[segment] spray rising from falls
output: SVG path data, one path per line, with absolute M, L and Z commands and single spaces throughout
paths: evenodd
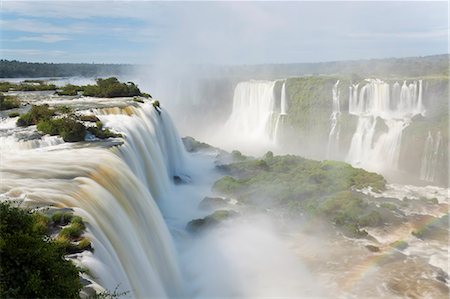
M 332 98 L 333 102 L 332 107 L 332 112 L 330 118 L 330 130 L 328 139 L 327 152 L 327 158 L 330 158 L 338 156 L 339 145 L 340 129 L 340 118 L 341 114 L 340 107 L 340 90 L 338 89 L 339 79 L 335 84 L 332 91 Z
M 441 132 L 437 132 L 434 140 L 431 132 L 428 132 L 428 136 L 425 143 L 425 146 L 422 158 L 421 164 L 420 179 L 427 181 L 432 182 L 436 179 L 437 175 L 437 168 L 439 159 L 442 154 L 443 156 L 442 141 L 442 137 Z
M 277 81 L 258 81 L 252 80 L 238 83 L 234 91 L 232 112 L 224 127 L 226 133 L 235 136 L 242 141 L 248 143 L 254 143 L 266 145 L 274 145 L 278 138 L 278 134 L 287 114 L 286 82 L 284 80 L 281 90 L 281 94 L 277 97 L 275 93 L 275 88 Z
M 99 284 L 111 291 L 119 285 L 119 291 L 130 291 L 132 296 L 139 298 L 147 297 L 164 298 L 181 296 L 182 292 L 181 276 L 177 264 L 175 252 L 170 235 L 155 201 L 163 200 L 168 194 L 173 176 L 184 177 L 183 160 L 183 151 L 179 139 L 170 119 L 163 110 L 160 117 L 149 103 L 139 108 L 116 109 L 114 115 L 108 115 L 108 110 L 98 111 L 99 116 L 108 125 L 124 133 L 124 144 L 111 149 L 98 147 L 63 144 L 40 149 L 20 149 L 3 156 L 0 168 L 2 179 L 1 191 L 2 200 L 21 200 L 25 206 L 48 206 L 72 208 L 87 220 L 89 233 L 95 249 L 95 253 L 83 252 L 77 258 L 81 264 L 89 269 Z
M 380 168 L 391 169 L 398 169 L 401 140 L 403 131 L 410 123 L 412 118 L 416 115 L 425 115 L 425 110 L 422 101 L 422 81 L 415 81 L 409 84 L 405 81 L 401 87 L 398 82 L 392 86 L 380 80 L 365 80 L 369 82 L 363 86 L 358 91 L 359 85 L 350 86 L 349 95 L 349 113 L 358 117 L 358 122 L 356 130 L 353 135 L 349 151 L 346 160 L 354 165 L 361 165 L 369 169 L 380 170 Z M 385 127 L 384 131 L 380 136 L 376 136 L 376 131 L 378 126 Z

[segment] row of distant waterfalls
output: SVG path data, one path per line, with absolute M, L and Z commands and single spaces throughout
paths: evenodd
M 411 124 L 415 115 L 425 117 L 426 111 L 423 101 L 423 85 L 422 80 L 391 84 L 378 79 L 367 79 L 357 84 L 350 84 L 348 92 L 348 109 L 341 104 L 341 88 L 342 83 L 338 80 L 333 86 L 331 94 L 332 101 L 327 144 L 322 146 L 326 147 L 326 152 L 323 158 L 343 160 L 357 166 L 376 171 L 397 171 L 399 167 L 403 131 Z M 232 113 L 223 128 L 235 138 L 270 146 L 283 146 L 280 137 L 287 122 L 289 97 L 286 88 L 287 80 L 265 81 L 252 80 L 238 83 L 234 92 Z M 428 137 L 423 143 L 423 155 L 421 163 L 420 178 L 425 181 L 432 182 L 436 179 L 439 156 L 443 154 L 441 132 L 429 133 Z M 342 118 L 343 113 L 356 117 L 357 122 L 349 145 L 342 144 L 341 136 Z
M 422 80 L 412 82 L 408 84 L 405 80 L 401 86 L 397 81 L 392 85 L 377 79 L 367 79 L 365 83 L 353 84 L 349 86 L 349 95 L 348 114 L 358 116 L 358 122 L 345 160 L 354 165 L 359 165 L 366 168 L 378 170 L 382 167 L 393 170 L 398 170 L 399 164 L 403 130 L 410 125 L 413 117 L 420 115 L 425 117 L 426 111 L 423 101 L 423 93 Z M 438 158 L 443 155 L 442 144 L 442 137 L 440 132 L 436 132 L 434 139 L 432 133 L 428 131 L 428 136 L 424 144 L 420 173 L 420 179 L 432 183 L 436 178 Z M 330 127 L 328 143 L 327 158 L 333 158 L 333 153 L 338 152 L 340 127 L 340 98 L 339 81 L 337 81 L 332 90 L 332 112 L 330 118 Z M 379 122 L 386 127 L 387 131 L 377 136 L 376 131 Z

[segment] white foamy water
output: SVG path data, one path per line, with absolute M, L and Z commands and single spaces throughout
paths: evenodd
M 399 83 L 395 83 L 392 87 L 388 84 L 378 79 L 367 79 L 368 82 L 362 86 L 356 85 L 350 86 L 349 99 L 349 114 L 358 116 L 358 122 L 357 127 L 353 136 L 346 160 L 351 164 L 377 171 L 390 170 L 394 170 L 398 169 L 401 142 L 403 130 L 409 125 L 413 116 L 418 115 L 425 115 L 425 109 L 422 100 L 422 80 L 416 81 L 408 84 L 405 80 L 400 88 Z M 377 138 L 375 134 L 379 122 L 388 129 Z
M 125 114 L 121 128 L 125 134 L 125 146 L 112 150 L 95 147 L 75 148 L 54 146 L 47 139 L 55 140 L 50 137 L 30 141 L 36 146 L 25 145 L 13 139 L 9 140 L 10 148 L 2 148 L 2 162 L 0 168 L 2 183 L 0 191 L 3 200 L 21 200 L 27 207 L 45 206 L 70 207 L 87 219 L 89 233 L 92 237 L 95 250 L 94 255 L 86 253 L 79 257 L 80 261 L 90 269 L 96 282 L 111 291 L 119 285 L 119 291 L 130 291 L 132 296 L 137 298 L 150 297 L 178 297 L 183 293 L 182 282 L 175 252 L 169 232 L 155 201 L 164 199 L 170 193 L 166 191 L 172 175 L 184 175 L 181 170 L 184 150 L 168 115 L 159 118 L 150 103 L 139 109 L 135 109 L 132 115 Z M 134 164 L 127 165 L 125 160 L 134 160 Z M 141 170 L 145 170 L 145 174 L 141 176 Z M 145 175 L 152 175 L 148 180 Z M 168 147 L 180 147 L 174 149 Z

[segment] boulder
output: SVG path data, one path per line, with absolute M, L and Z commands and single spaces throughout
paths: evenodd
M 202 231 L 202 230 L 216 226 L 224 221 L 229 220 L 229 219 L 237 216 L 238 214 L 237 212 L 230 210 L 218 210 L 213 213 L 203 218 L 195 219 L 191 221 L 187 224 L 187 230 L 194 233 Z

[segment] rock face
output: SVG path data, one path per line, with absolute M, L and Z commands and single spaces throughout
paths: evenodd
M 192 137 L 188 136 L 187 137 L 183 137 L 182 140 L 185 147 L 188 152 L 196 152 L 203 149 L 213 149 L 213 147 L 211 145 L 201 142 L 198 141 Z
M 195 219 L 189 222 L 186 227 L 188 231 L 195 233 L 202 231 L 205 229 L 210 228 L 216 226 L 220 223 L 229 219 L 237 216 L 238 214 L 237 212 L 230 210 L 218 210 L 213 213 L 203 218 Z

